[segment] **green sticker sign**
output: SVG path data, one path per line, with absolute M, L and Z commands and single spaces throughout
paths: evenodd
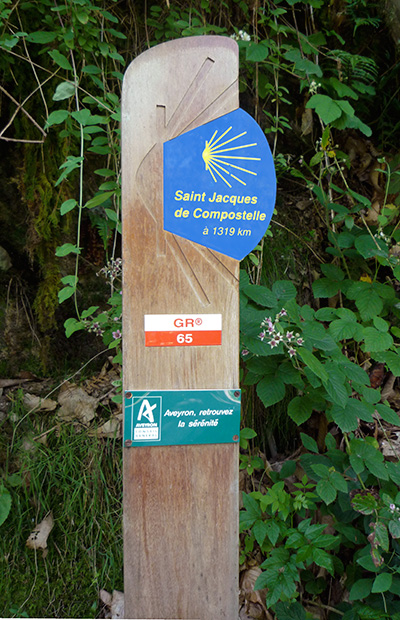
M 142 446 L 235 443 L 239 441 L 241 391 L 237 390 L 185 390 L 129 391 L 125 392 L 124 411 L 124 447 Z

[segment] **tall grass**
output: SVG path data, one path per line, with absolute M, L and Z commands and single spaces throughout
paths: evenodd
M 0 424 L 0 466 L 6 479 L 10 474 L 19 473 L 11 479 L 16 486 L 10 487 L 13 502 L 11 513 L 0 529 L 0 617 L 24 616 L 61 618 L 65 617 L 96 618 L 99 613 L 98 593 L 100 589 L 123 589 L 122 528 L 122 460 L 120 441 L 89 436 L 86 430 L 69 424 L 59 424 L 47 414 L 31 414 L 21 422 L 24 413 L 17 398 L 10 416 Z M 31 531 L 51 510 L 54 518 L 54 527 L 49 536 L 47 554 L 27 548 L 25 544 Z M 42 443 L 36 438 L 48 429 L 53 429 L 41 438 Z M 12 435 L 15 441 L 10 448 Z

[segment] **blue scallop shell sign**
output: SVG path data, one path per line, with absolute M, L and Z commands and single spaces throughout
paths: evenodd
M 261 240 L 267 229 L 274 209 L 276 192 L 276 178 L 272 155 L 264 133 L 254 119 L 242 109 L 238 109 L 164 143 L 164 229 L 172 233 L 238 260 L 242 260 Z

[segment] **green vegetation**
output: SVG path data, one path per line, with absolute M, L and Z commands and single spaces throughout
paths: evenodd
M 15 231 L 8 203 L 0 201 L 0 217 L 5 233 L 2 245 L 17 258 L 13 276 L 0 272 L 8 298 L 1 301 L 0 314 L 6 349 L 20 351 L 29 341 L 10 297 L 22 300 L 35 343 L 25 365 L 36 356 L 38 368 L 52 367 L 50 343 L 54 336 L 78 348 L 87 336 L 99 337 L 117 364 L 121 361 L 120 161 L 119 102 L 124 67 L 142 50 L 173 38 L 209 34 L 234 37 L 239 44 L 241 105 L 257 119 L 270 141 L 278 177 L 277 213 L 265 238 L 243 262 L 241 282 L 241 362 L 244 396 L 240 467 L 247 481 L 241 516 L 241 571 L 257 566 L 261 570 L 255 586 L 277 620 L 313 618 L 355 620 L 400 617 L 400 493 L 399 446 L 392 431 L 400 426 L 398 413 L 400 237 L 399 73 L 396 0 L 382 3 L 359 0 L 269 0 L 265 2 L 186 0 L 144 4 L 73 0 L 60 6 L 47 0 L 24 1 L 0 0 L 0 59 L 3 139 L 1 173 L 5 180 L 5 195 L 17 197 L 25 226 Z M 118 442 L 93 436 L 39 414 L 27 415 L 14 391 L 13 404 L 0 426 L 0 524 L 1 530 L 0 613 L 4 615 L 95 617 L 98 613 L 98 589 L 122 589 L 121 520 L 121 472 Z M 24 547 L 30 531 L 52 511 L 55 525 L 47 554 Z M 27 450 L 27 438 L 47 437 Z M 13 161 L 13 176 L 6 161 Z

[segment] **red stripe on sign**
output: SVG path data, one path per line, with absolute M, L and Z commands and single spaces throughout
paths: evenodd
M 177 331 L 145 331 L 145 346 L 149 347 L 153 346 L 157 347 L 162 346 L 204 346 L 221 345 L 222 339 L 222 331 L 203 331 L 196 331 L 192 332 L 186 331 L 181 332 Z

